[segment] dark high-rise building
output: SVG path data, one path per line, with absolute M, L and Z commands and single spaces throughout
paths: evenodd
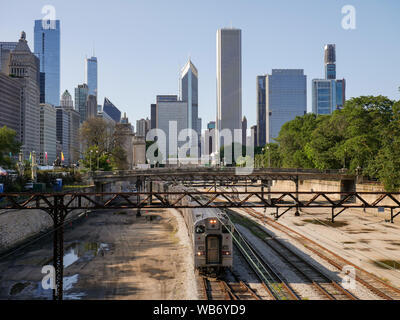
M 83 123 L 87 118 L 87 109 L 86 111 L 87 106 L 88 92 L 88 87 L 85 83 L 75 88 L 75 110 L 79 112 L 80 116 L 80 122 Z
M 41 104 L 45 103 L 45 74 L 44 72 L 40 72 L 40 102 Z
M 11 129 L 13 129 L 16 133 L 17 140 L 20 140 L 21 111 L 21 84 L 18 80 L 11 77 L 5 74 L 0 72 L 0 128 L 6 126 Z
M 247 142 L 246 144 L 247 134 L 247 119 L 244 115 L 242 122 L 242 146 L 246 146 Z
M 0 71 L 4 73 L 6 72 L 6 68 L 8 67 L 9 58 L 10 54 L 15 48 L 17 46 L 18 42 L 0 42 Z
M 98 106 L 97 103 L 97 97 L 94 95 L 89 94 L 86 103 L 86 120 L 96 117 L 98 112 L 97 111 Z
M 251 133 L 254 143 L 255 146 L 259 146 L 261 145 L 258 141 L 258 129 L 257 125 L 253 125 L 251 128 Z
M 156 113 L 157 115 L 156 106 L 158 105 L 154 104 L 151 104 L 151 128 L 149 129 L 155 129 L 156 127 Z
M 103 108 L 103 114 L 104 112 L 106 113 L 117 123 L 119 123 L 121 119 L 121 111 L 107 98 L 104 99 Z
M 34 31 L 34 52 L 40 60 L 40 72 L 45 73 L 45 88 L 43 92 L 45 95 L 45 102 L 59 107 L 60 101 L 60 20 L 35 20 Z
M 70 160 L 69 154 L 70 144 L 70 121 L 68 111 L 61 107 L 56 107 L 56 134 L 57 140 L 61 146 L 60 153 L 56 155 L 61 161 L 61 151 L 64 156 L 63 164 L 68 164 Z
M 266 87 L 266 76 L 257 76 L 257 126 L 258 130 L 257 131 L 257 142 L 256 146 L 264 146 L 266 143 Z

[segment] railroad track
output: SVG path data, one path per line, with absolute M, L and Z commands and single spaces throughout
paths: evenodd
M 300 298 L 297 294 L 274 267 L 270 265 L 258 251 L 250 246 L 248 240 L 235 229 L 233 236 L 233 240 L 236 247 L 245 259 L 255 273 L 259 278 L 264 288 L 273 299 L 280 300 L 299 300 Z
M 400 289 L 394 287 L 390 285 L 371 273 L 359 267 L 328 249 L 323 247 L 314 241 L 306 237 L 300 233 L 288 227 L 281 224 L 270 218 L 265 216 L 251 208 L 247 208 L 243 209 L 240 209 L 258 220 L 263 222 L 287 235 L 302 244 L 309 250 L 332 265 L 339 270 L 343 270 L 344 266 L 351 266 L 355 268 L 357 272 L 356 273 L 355 280 L 376 295 L 385 300 L 400 300 Z
M 357 298 L 337 283 L 331 279 L 309 262 L 297 253 L 283 244 L 277 239 L 273 238 L 269 233 L 257 226 L 254 227 L 267 236 L 261 240 L 283 261 L 294 270 L 294 271 L 304 283 L 309 283 L 321 297 L 322 299 L 335 300 L 356 300 Z

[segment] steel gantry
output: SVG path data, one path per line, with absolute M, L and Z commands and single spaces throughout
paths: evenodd
M 142 208 L 217 208 L 221 209 L 230 208 L 276 208 L 275 218 L 277 219 L 290 210 L 295 208 L 297 216 L 299 208 L 331 208 L 331 219 L 333 223 L 336 217 L 347 209 L 358 208 L 386 208 L 390 210 L 390 220 L 393 224 L 394 218 L 400 214 L 400 193 L 374 192 L 304 192 L 300 191 L 288 192 L 240 191 L 193 191 L 185 189 L 180 191 L 164 192 L 142 192 L 76 193 L 0 193 L 0 209 L 42 210 L 48 213 L 53 221 L 53 263 L 56 275 L 55 280 L 56 284 L 53 294 L 53 299 L 62 299 L 63 291 L 63 244 L 64 234 L 63 225 L 69 213 L 78 209 L 137 209 L 139 214 Z

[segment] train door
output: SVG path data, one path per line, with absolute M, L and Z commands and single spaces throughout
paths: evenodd
M 207 248 L 206 258 L 207 264 L 219 264 L 220 262 L 220 237 L 216 235 L 211 235 L 207 236 L 206 244 Z

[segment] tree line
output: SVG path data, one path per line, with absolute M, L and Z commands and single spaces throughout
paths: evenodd
M 400 189 L 400 101 L 391 100 L 383 96 L 362 96 L 347 100 L 342 110 L 336 110 L 330 115 L 317 115 L 309 113 L 303 116 L 299 116 L 283 125 L 275 143 L 267 144 L 259 155 L 263 166 L 288 168 L 347 169 L 349 173 L 362 172 L 363 175 L 380 181 L 387 191 L 396 191 Z

